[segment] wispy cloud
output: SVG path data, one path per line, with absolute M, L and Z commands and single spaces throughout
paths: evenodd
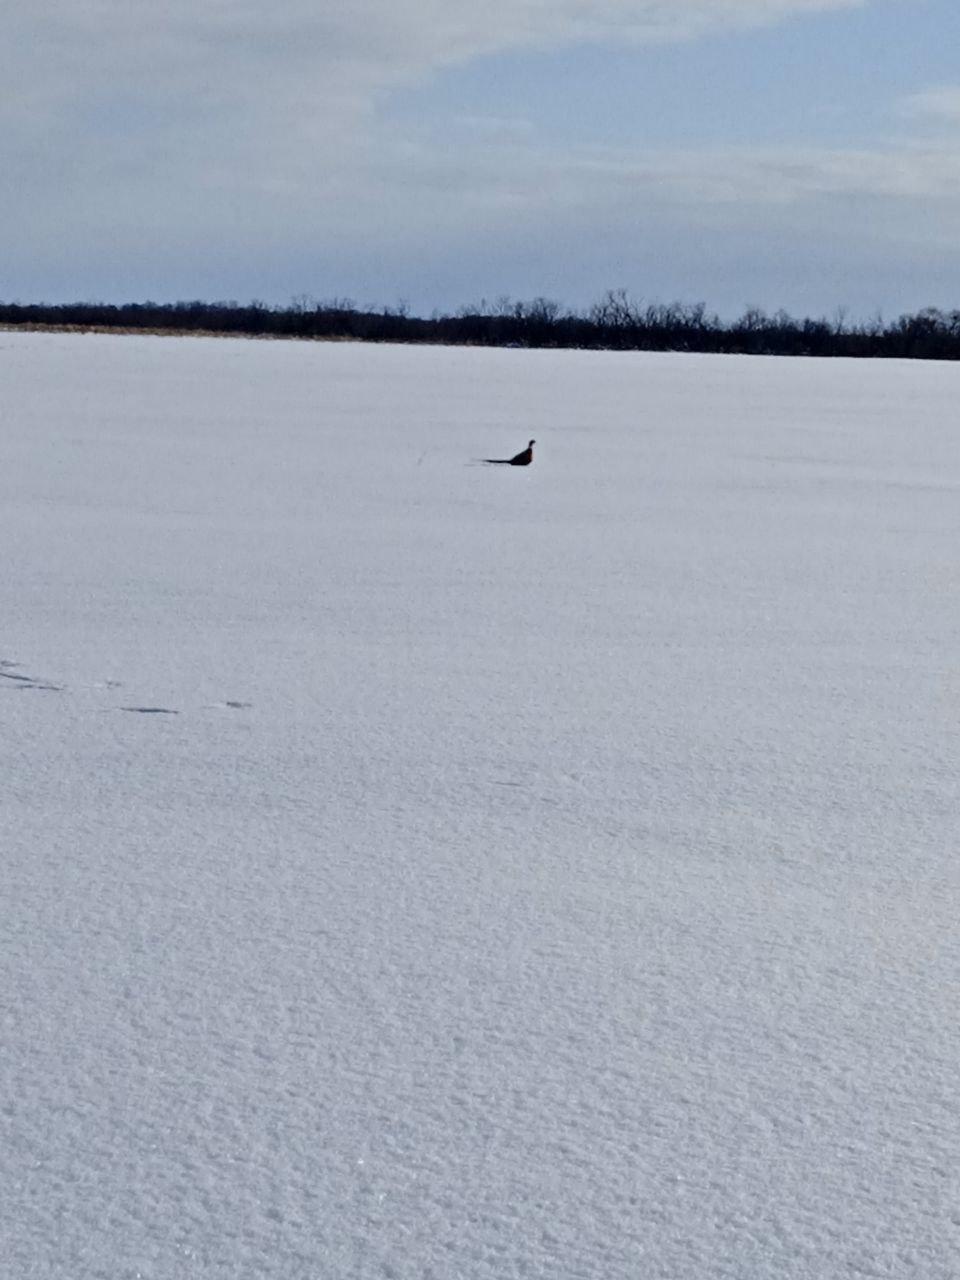
M 960 123 L 960 86 L 950 85 L 929 88 L 906 97 L 901 103 L 902 114 L 913 117 L 923 117 Z
M 583 42 L 635 43 L 688 39 L 710 31 L 753 27 L 821 11 L 860 7 L 869 0 L 488 0 L 481 6 L 473 0 L 353 0 L 348 4 L 318 4 L 316 0 L 226 0 L 199 5 L 193 0 L 156 0 L 147 7 L 119 0 L 34 0 L 6 14 L 0 62 L 5 87 L 0 116 L 21 127 L 39 111 L 45 118 L 69 110 L 106 86 L 116 92 L 193 103 L 195 127 L 229 109 L 247 122 L 254 116 L 264 131 L 306 114 L 321 132 L 324 120 L 349 121 L 369 110 L 376 94 L 449 66 L 492 53 L 520 49 L 550 49 Z

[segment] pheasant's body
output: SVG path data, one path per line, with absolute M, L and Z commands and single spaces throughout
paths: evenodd
M 519 466 L 527 466 L 531 464 L 533 459 L 533 445 L 537 442 L 534 440 L 530 440 L 526 449 L 509 459 L 483 459 L 484 462 L 489 464 Z

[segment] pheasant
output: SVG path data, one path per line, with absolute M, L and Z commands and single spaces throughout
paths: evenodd
M 536 442 L 535 440 L 530 440 L 526 449 L 509 459 L 483 459 L 484 462 L 490 464 L 520 466 L 526 466 L 530 465 L 533 459 L 533 447 Z

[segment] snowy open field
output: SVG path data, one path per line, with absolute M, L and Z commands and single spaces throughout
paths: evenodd
M 960 367 L 0 333 L 0 1274 L 13 1280 L 511 1280 L 940 1278 L 960 1276 L 960 873 L 956 857 L 960 764 Z M 538 454 L 529 470 L 469 465 L 471 458 L 512 454 L 534 435 Z

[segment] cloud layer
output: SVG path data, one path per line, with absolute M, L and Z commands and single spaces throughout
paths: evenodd
M 70 115 L 107 93 L 142 101 L 147 112 L 189 114 L 195 126 L 215 127 L 225 112 L 267 134 L 306 115 L 319 133 L 333 124 L 341 128 L 370 112 L 377 94 L 458 63 L 508 50 L 556 48 L 590 41 L 609 45 L 688 39 L 716 30 L 752 27 L 825 10 L 860 7 L 866 0 L 484 0 L 357 0 L 337 5 L 309 0 L 283 0 L 268 6 L 257 0 L 157 0 L 149 6 L 131 5 L 128 0 L 34 0 L 9 14 L 0 54 L 5 93 L 0 104 L 0 118 L 8 129 L 33 130 L 32 141 L 38 140 L 40 124 L 70 125 Z
M 549 225 L 559 244 L 575 244 L 586 228 L 604 227 L 627 246 L 641 241 L 652 227 L 741 231 L 752 222 L 803 236 L 832 205 L 884 206 L 870 233 L 909 244 L 920 224 L 896 211 L 920 200 L 960 209 L 960 157 L 951 140 L 960 115 L 960 88 L 943 86 L 917 91 L 902 106 L 903 136 L 879 148 L 737 146 L 634 149 L 543 143 L 523 120 L 476 117 L 415 134 L 391 120 L 390 93 L 485 55 L 590 43 L 609 46 L 695 39 L 715 31 L 745 30 L 831 10 L 866 8 L 870 0 L 485 0 L 355 0 L 344 6 L 310 0 L 208 0 L 162 0 L 134 7 L 126 0 L 35 0 L 12 11 L 0 53 L 0 161 L 6 176 L 0 203 L 0 232 L 21 262 L 47 263 L 48 296 L 74 291 L 78 262 L 101 272 L 108 261 L 150 262 L 155 295 L 163 294 L 163 258 L 194 262 L 218 253 L 225 262 L 308 254 L 310 244 L 338 247 L 348 260 L 381 257 L 387 294 L 392 263 L 483 242 L 491 260 L 502 242 L 510 262 Z M 960 219 L 946 219 L 936 227 L 940 243 L 960 246 Z

